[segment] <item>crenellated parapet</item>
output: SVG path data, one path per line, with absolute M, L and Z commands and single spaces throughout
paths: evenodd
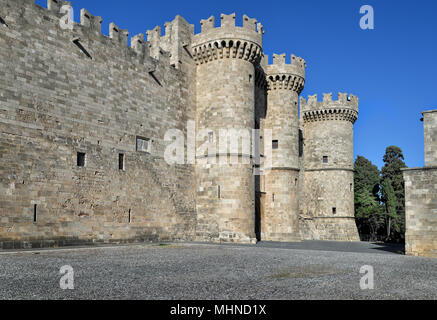
M 80 14 L 80 23 L 73 22 L 72 28 L 63 28 L 64 32 L 70 32 L 72 41 L 82 49 L 92 53 L 92 49 L 85 43 L 90 39 L 96 40 L 96 39 L 108 45 L 112 44 L 120 48 L 120 51 L 126 56 L 136 57 L 128 52 L 132 51 L 137 54 L 138 60 L 150 65 L 155 64 L 159 61 L 173 66 L 178 69 L 185 55 L 190 57 L 187 59 L 192 61 L 191 52 L 191 42 L 194 35 L 194 26 L 187 23 L 181 16 L 177 15 L 174 20 L 165 24 L 165 34 L 161 36 L 161 27 L 157 26 L 152 30 L 147 31 L 147 41 L 142 33 L 132 37 L 130 47 L 128 43 L 129 31 L 118 27 L 113 21 L 109 26 L 109 37 L 103 34 L 101 29 L 102 21 L 102 17 L 92 15 L 87 9 L 81 9 Z M 72 7 L 71 1 L 61 0 L 47 0 L 47 10 L 53 15 L 60 19 L 66 15 L 64 6 Z M 36 6 L 34 0 L 19 0 L 34 6 Z
M 178 15 L 177 15 L 173 21 L 164 23 L 165 30 L 163 36 L 161 26 L 157 26 L 153 29 L 146 32 L 147 36 L 148 44 L 150 48 L 150 54 L 155 60 L 167 52 L 170 57 L 170 62 L 174 67 L 178 68 L 182 62 L 183 53 L 188 51 L 191 45 L 191 40 L 194 33 L 194 25 L 188 24 L 185 19 Z
M 268 90 L 291 90 L 295 91 L 299 94 L 301 93 L 304 87 L 305 83 L 305 77 L 306 63 L 304 59 L 291 55 L 290 63 L 286 63 L 286 54 L 273 54 L 273 64 L 269 64 L 265 66 L 265 70 L 267 75 Z
M 263 28 L 261 24 L 245 15 L 243 17 L 243 25 L 240 27 L 235 25 L 235 13 L 229 15 L 221 14 L 221 27 L 215 28 L 215 21 L 214 16 L 201 21 L 201 32 L 193 37 L 192 50 L 194 59 L 197 65 L 203 64 L 214 60 L 231 58 L 236 59 L 242 59 L 258 65 L 262 57 L 262 44 Z
M 317 94 L 308 97 L 308 101 L 302 97 L 300 99 L 300 105 L 302 117 L 305 122 L 309 122 L 331 120 L 340 120 L 349 121 L 353 123 L 357 120 L 359 108 L 358 109 L 359 99 L 353 94 L 348 95 L 347 93 L 338 93 L 338 99 L 334 101 L 332 93 L 327 94 L 323 94 L 323 101 L 319 103 Z

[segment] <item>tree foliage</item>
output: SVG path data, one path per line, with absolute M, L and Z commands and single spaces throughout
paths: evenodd
M 404 156 L 401 149 L 395 146 L 389 146 L 386 150 L 383 160 L 385 164 L 382 169 L 381 175 L 381 179 L 383 202 L 385 205 L 385 212 L 388 226 L 387 231 L 387 237 L 392 240 L 403 240 L 405 231 L 405 186 L 403 176 L 401 169 L 407 167 L 404 161 Z
M 405 230 L 405 208 L 404 181 L 401 169 L 406 168 L 402 151 L 399 147 L 393 146 L 389 146 L 386 150 L 384 157 L 383 156 L 384 165 L 381 171 L 367 159 L 359 155 L 354 164 L 355 174 L 354 178 L 355 186 L 355 214 L 358 228 L 361 235 L 369 235 L 371 240 L 375 240 L 378 238 L 384 238 L 388 241 L 403 241 Z
M 355 213 L 357 224 L 360 234 L 370 235 L 370 240 L 376 240 L 380 229 L 383 225 L 384 221 L 381 214 L 380 193 L 380 173 L 379 169 L 364 157 L 358 156 L 354 164 L 355 174 L 354 179 L 355 191 L 354 195 L 355 199 Z

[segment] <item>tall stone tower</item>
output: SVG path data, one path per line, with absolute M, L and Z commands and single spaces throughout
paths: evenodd
M 360 240 L 354 218 L 354 192 L 353 145 L 353 126 L 358 116 L 358 100 L 357 96 L 338 93 L 338 100 L 333 101 L 332 93 L 323 95 L 323 102 L 317 102 L 317 95 L 311 96 L 306 100 L 301 97 L 301 113 L 304 123 L 304 194 L 305 200 L 301 202 L 305 216 L 311 218 L 306 221 L 312 224 L 310 232 L 303 232 L 303 238 L 326 240 L 340 240 L 349 241 Z
M 264 130 L 268 129 L 272 130 L 272 141 L 264 141 L 264 143 L 271 143 L 272 149 L 272 155 L 271 168 L 263 168 L 270 171 L 263 177 L 265 190 L 264 213 L 261 221 L 262 239 L 274 241 L 293 241 L 300 240 L 298 212 L 299 166 L 299 131 L 298 98 L 304 87 L 306 62 L 301 58 L 291 55 L 291 61 L 287 64 L 285 54 L 273 55 L 273 64 L 265 66 L 268 87 L 267 105 L 264 123 Z
M 217 151 L 198 154 L 196 174 L 197 178 L 197 237 L 204 240 L 250 242 L 255 242 L 255 179 L 253 174 L 251 148 L 243 148 L 241 143 L 237 152 L 231 152 L 222 145 L 218 146 L 217 141 L 223 142 L 216 136 L 220 134 L 220 129 L 240 129 L 249 134 L 255 126 L 255 69 L 262 57 L 262 27 L 256 28 L 256 20 L 243 16 L 243 27 L 235 26 L 235 14 L 227 15 L 221 14 L 221 27 L 215 28 L 214 17 L 201 21 L 202 31 L 193 37 L 193 56 L 196 63 L 197 127 L 199 147 L 207 138 L 213 150 L 217 144 Z M 219 163 L 223 158 L 228 164 Z

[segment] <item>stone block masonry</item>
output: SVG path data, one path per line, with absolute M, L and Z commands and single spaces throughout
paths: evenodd
M 61 28 L 64 14 L 59 9 L 70 2 L 59 0 L 48 0 L 46 9 L 29 0 L 0 0 L 0 168 L 0 243 L 3 248 L 39 247 L 87 243 L 178 240 L 225 241 L 254 243 L 259 240 L 296 241 L 304 239 L 354 240 L 358 239 L 353 219 L 353 192 L 349 188 L 352 180 L 353 125 L 358 115 L 358 97 L 341 94 L 336 102 L 327 95 L 322 104 L 310 97 L 307 104 L 302 102 L 299 116 L 299 96 L 305 85 L 306 61 L 300 57 L 275 54 L 271 65 L 263 52 L 263 26 L 254 19 L 244 15 L 240 24 L 235 14 L 221 14 L 219 27 L 213 17 L 201 21 L 201 32 L 194 35 L 194 27 L 179 16 L 164 25 L 165 32 L 158 26 L 144 34 L 133 35 L 128 46 L 129 32 L 111 22 L 108 37 L 101 33 L 102 18 L 82 9 L 80 23 L 73 22 L 73 29 Z M 176 129 L 187 136 L 187 122 L 195 123 L 196 132 L 207 130 L 212 131 L 211 140 L 218 136 L 220 129 L 261 129 L 261 138 L 267 139 L 265 129 L 272 130 L 272 141 L 262 141 L 260 145 L 273 147 L 272 158 L 263 153 L 262 176 L 253 175 L 256 154 L 240 151 L 232 154 L 220 150 L 206 158 L 217 158 L 223 155 L 236 160 L 235 164 L 210 163 L 199 153 L 194 164 L 169 164 L 163 157 L 170 142 L 165 139 L 166 132 Z M 325 155 L 329 158 L 327 165 L 323 163 Z
M 425 144 L 425 167 L 404 169 L 403 172 L 405 182 L 406 236 L 405 250 L 407 254 L 431 257 L 437 257 L 437 159 L 436 152 L 437 148 L 436 144 L 437 124 L 437 110 L 423 112 Z
M 187 93 L 191 84 L 187 74 L 171 65 L 168 53 L 162 52 L 154 59 L 148 55 L 150 48 L 142 41 L 143 37 L 134 37 L 132 49 L 127 44 L 126 32 L 111 24 L 109 38 L 100 33 L 100 20 L 82 10 L 82 24 L 75 24 L 73 31 L 60 29 L 60 14 L 49 4 L 50 12 L 28 1 L 10 1 L 0 0 L 0 16 L 8 22 L 8 28 L 0 28 L 0 151 L 0 241 L 18 246 L 24 241 L 36 245 L 74 243 L 98 241 L 106 242 L 119 241 L 193 239 L 196 225 L 193 166 L 168 165 L 162 158 L 165 131 L 172 128 L 184 130 L 186 119 L 194 117 L 194 102 Z M 183 42 L 185 33 L 192 27 L 177 17 L 171 25 L 175 25 L 176 41 Z M 150 142 L 150 151 L 136 151 L 136 140 L 139 136 Z M 84 166 L 77 166 L 78 153 L 84 154 Z M 124 154 L 124 170 L 119 169 L 119 154 Z M 87 50 L 88 57 L 77 44 Z

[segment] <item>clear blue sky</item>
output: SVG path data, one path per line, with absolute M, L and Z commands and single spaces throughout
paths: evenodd
M 85 8 L 94 15 L 103 16 L 102 32 L 108 34 L 109 23 L 114 22 L 121 28 L 128 29 L 131 35 L 142 33 L 159 25 L 164 29 L 164 22 L 172 20 L 178 13 L 194 25 L 196 34 L 200 29 L 200 20 L 214 15 L 218 25 L 220 13 L 237 13 L 237 24 L 241 24 L 242 14 L 257 18 L 264 26 L 264 52 L 271 57 L 272 53 L 293 53 L 306 59 L 308 67 L 304 98 L 313 93 L 344 92 L 353 93 L 360 98 L 360 115 L 355 127 L 355 155 L 363 155 L 381 168 L 385 147 L 395 144 L 404 150 L 405 160 L 409 167 L 424 166 L 423 125 L 420 121 L 421 111 L 437 108 L 437 0 L 313 0 L 261 1 L 231 0 L 209 1 L 171 0 L 161 1 L 139 0 L 72 0 L 76 21 L 79 21 L 80 8 Z M 375 11 L 375 29 L 363 31 L 359 28 L 360 7 L 366 4 L 372 5 Z M 46 6 L 46 0 L 36 0 L 37 4 Z

